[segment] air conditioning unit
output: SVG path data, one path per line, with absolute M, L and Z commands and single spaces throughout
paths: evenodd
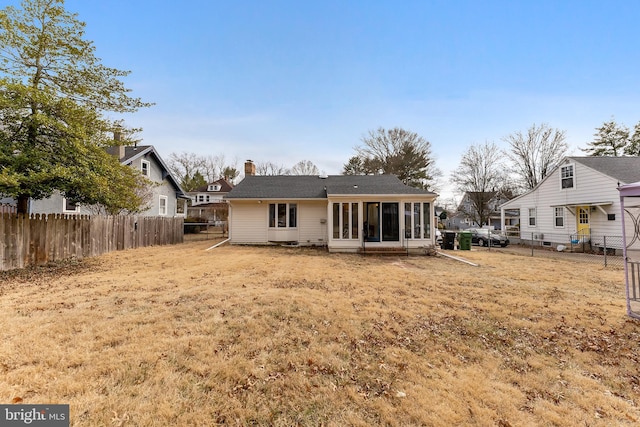
M 544 238 L 544 234 L 542 233 L 534 233 L 533 235 L 533 239 L 536 240 L 542 240 Z

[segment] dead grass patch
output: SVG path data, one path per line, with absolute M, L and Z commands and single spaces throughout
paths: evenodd
M 207 241 L 172 247 L 150 248 L 115 253 L 72 265 L 3 274 L 0 289 L 0 402 L 20 398 L 27 403 L 70 403 L 73 426 L 228 425 L 399 425 L 634 425 L 640 422 L 639 399 L 640 325 L 624 315 L 623 271 L 553 260 L 474 250 L 463 254 L 479 268 L 437 257 L 381 258 L 329 254 L 315 249 L 223 247 L 205 253 Z

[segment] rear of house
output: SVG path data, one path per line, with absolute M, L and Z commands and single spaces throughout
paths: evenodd
M 409 251 L 418 251 L 435 244 L 434 200 L 437 194 L 407 186 L 392 175 L 365 176 L 255 176 L 247 172 L 245 178 L 226 197 L 229 203 L 229 236 L 232 244 L 293 244 L 305 246 L 326 246 L 331 252 L 356 252 L 379 249 L 401 249 Z M 245 171 L 251 171 L 251 165 L 245 165 Z

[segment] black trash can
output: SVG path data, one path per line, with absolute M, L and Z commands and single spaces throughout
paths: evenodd
M 445 249 L 451 250 L 455 249 L 455 238 L 456 234 L 455 232 L 451 232 L 445 231 L 443 234 L 443 239 L 442 248 Z

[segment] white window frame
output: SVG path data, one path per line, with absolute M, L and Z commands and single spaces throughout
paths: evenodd
M 168 210 L 168 197 L 164 195 L 159 195 L 158 215 L 161 216 L 167 216 Z M 164 210 L 163 207 L 163 200 L 164 202 Z
M 560 190 L 569 190 L 575 188 L 575 166 L 572 162 L 572 164 L 567 164 L 561 165 L 559 177 L 560 177 Z M 563 186 L 563 180 L 571 178 L 571 186 L 566 186 L 568 187 Z M 564 172 L 570 170 L 570 174 Z
M 554 207 L 553 217 L 554 219 L 554 228 L 564 228 L 565 226 L 565 216 L 564 211 L 565 211 L 564 207 Z M 561 219 L 561 225 L 558 225 L 558 219 Z M 560 215 L 557 214 L 560 213 Z
M 537 209 L 535 208 L 528 208 L 528 226 L 531 227 L 536 227 L 537 219 Z
M 268 228 L 273 229 L 296 229 L 298 220 L 298 203 L 290 203 L 282 202 L 280 203 L 270 203 L 269 206 Z M 279 206 L 285 205 L 285 223 L 281 225 L 278 220 Z M 296 211 L 295 212 L 295 220 L 296 224 L 292 226 L 291 221 L 292 210 Z M 271 218 L 271 206 L 274 206 L 274 213 L 275 217 Z M 273 219 L 273 225 L 271 225 L 271 220 Z
M 151 165 L 149 161 L 145 160 L 141 160 L 141 173 L 143 176 L 150 177 L 150 167 Z M 146 164 L 146 169 L 145 167 Z M 145 172 L 146 170 L 146 174 Z
M 79 214 L 80 212 L 80 205 L 78 204 L 75 205 L 75 209 L 67 209 L 67 205 L 68 199 L 64 197 L 63 196 L 62 207 L 62 212 L 66 214 Z
M 332 231 L 331 235 L 333 240 L 358 240 L 360 235 L 359 228 L 359 214 L 360 208 L 358 202 L 332 202 Z M 338 237 L 335 237 L 335 205 L 338 209 Z M 356 223 L 352 224 L 355 219 Z M 347 217 L 345 221 L 345 213 Z

